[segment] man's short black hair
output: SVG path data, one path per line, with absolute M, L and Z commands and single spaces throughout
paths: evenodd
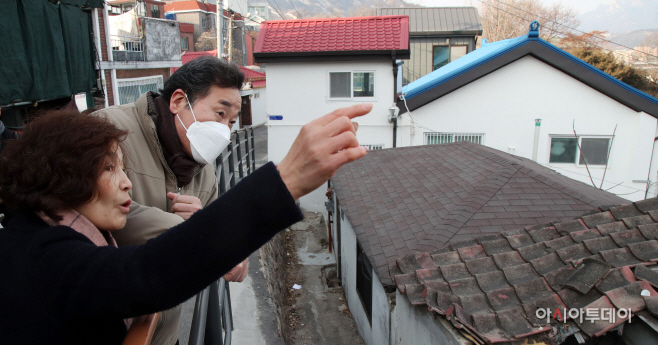
M 173 93 L 178 89 L 183 90 L 187 95 L 192 105 L 196 99 L 204 97 L 208 94 L 212 85 L 222 88 L 234 88 L 240 90 L 244 82 L 244 75 L 237 65 L 226 62 L 215 57 L 208 56 L 204 56 L 191 61 L 185 64 L 170 76 L 160 91 L 163 97 L 169 102 Z

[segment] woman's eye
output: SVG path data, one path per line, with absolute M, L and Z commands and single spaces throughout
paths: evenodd
M 223 117 L 225 113 L 223 112 L 219 112 L 217 113 L 218 115 Z
M 110 171 L 110 172 L 114 170 L 114 166 L 112 165 L 110 165 L 106 167 L 105 170 Z

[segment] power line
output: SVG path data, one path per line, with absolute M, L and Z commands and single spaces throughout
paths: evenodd
M 288 0 L 291 5 L 292 5 L 294 9 L 297 13 L 298 17 L 298 19 L 301 19 L 302 17 L 301 15 L 292 1 L 293 0 Z
M 282 20 L 285 20 L 285 16 L 281 13 L 280 8 L 276 8 L 278 7 L 278 3 L 277 5 L 276 0 L 273 0 L 276 5 L 276 6 L 269 1 L 271 0 L 267 0 L 267 1 L 272 7 L 280 16 Z
M 506 5 L 516 9 L 549 21 L 556 23 L 567 28 L 581 33 L 588 34 L 587 33 L 565 25 L 558 22 L 550 19 L 544 18 L 534 13 L 515 7 L 511 5 L 505 4 Z M 482 0 L 477 0 L 482 3 L 528 22 L 532 22 L 532 20 L 521 16 L 511 12 L 505 10 L 490 3 L 488 3 Z M 596 36 L 599 39 L 622 47 L 654 57 L 658 58 L 658 56 L 654 55 L 631 48 L 625 46 L 603 38 Z M 587 41 L 583 39 L 580 39 L 573 37 L 578 40 L 607 51 L 614 52 L 613 50 L 609 49 L 593 43 Z M 625 55 L 631 59 L 645 63 L 654 66 L 658 67 L 658 64 L 654 64 L 647 61 L 646 62 L 638 58 L 636 58 L 631 55 Z M 567 33 L 558 30 L 550 29 L 553 31 L 567 36 Z

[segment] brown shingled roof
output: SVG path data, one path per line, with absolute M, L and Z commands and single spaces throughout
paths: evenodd
M 443 247 L 446 243 L 465 240 L 464 246 L 470 246 L 474 236 L 487 236 L 522 228 L 528 224 L 568 221 L 597 206 L 625 204 L 629 201 L 559 174 L 532 161 L 469 142 L 458 142 L 449 144 L 400 148 L 371 151 L 366 157 L 342 167 L 331 180 L 346 215 L 354 229 L 358 240 L 383 283 L 392 284 L 387 267 L 402 256 L 421 251 L 429 252 Z M 542 236 L 551 236 L 548 232 L 526 234 L 535 238 L 518 237 L 514 245 L 518 246 Z M 592 218 L 590 222 L 602 221 Z
M 572 329 L 569 334 L 579 331 L 590 337 L 601 336 L 630 318 L 587 321 L 588 316 L 600 315 L 602 309 L 629 310 L 634 314 L 646 309 L 653 315 L 658 315 L 658 294 L 654 289 L 658 284 L 658 273 L 652 269 L 658 261 L 658 199 L 654 198 L 627 205 L 601 210 L 570 222 L 556 223 L 549 226 L 530 226 L 520 230 L 504 232 L 495 236 L 474 240 L 469 247 L 463 247 L 463 241 L 432 252 L 418 253 L 399 258 L 390 268 L 400 292 L 408 297 L 411 304 L 425 307 L 446 317 L 458 329 L 483 343 L 507 342 L 531 337 L 549 339 L 551 343 L 561 343 L 564 339 L 561 333 L 567 323 Z M 583 308 L 584 318 L 571 318 L 567 315 L 537 319 L 537 308 L 556 310 Z M 642 225 L 632 220 L 642 217 Z

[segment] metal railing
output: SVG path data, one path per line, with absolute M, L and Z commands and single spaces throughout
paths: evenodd
M 197 295 L 194 310 L 188 345 L 230 345 L 233 326 L 232 311 L 229 284 L 224 278 L 220 278 Z M 260 126 L 245 128 L 232 132 L 229 145 L 216 160 L 216 174 L 218 182 L 219 195 L 224 194 L 229 189 L 235 186 L 241 179 L 255 171 L 256 167 L 254 145 L 255 147 L 254 129 Z
M 143 40 L 141 37 L 110 35 L 110 42 L 112 49 L 113 59 L 117 61 L 144 61 L 144 45 Z
M 449 133 L 429 132 L 425 132 L 424 135 L 424 144 L 429 145 L 449 143 L 463 141 L 468 141 L 479 144 L 482 144 L 484 135 L 483 133 Z

